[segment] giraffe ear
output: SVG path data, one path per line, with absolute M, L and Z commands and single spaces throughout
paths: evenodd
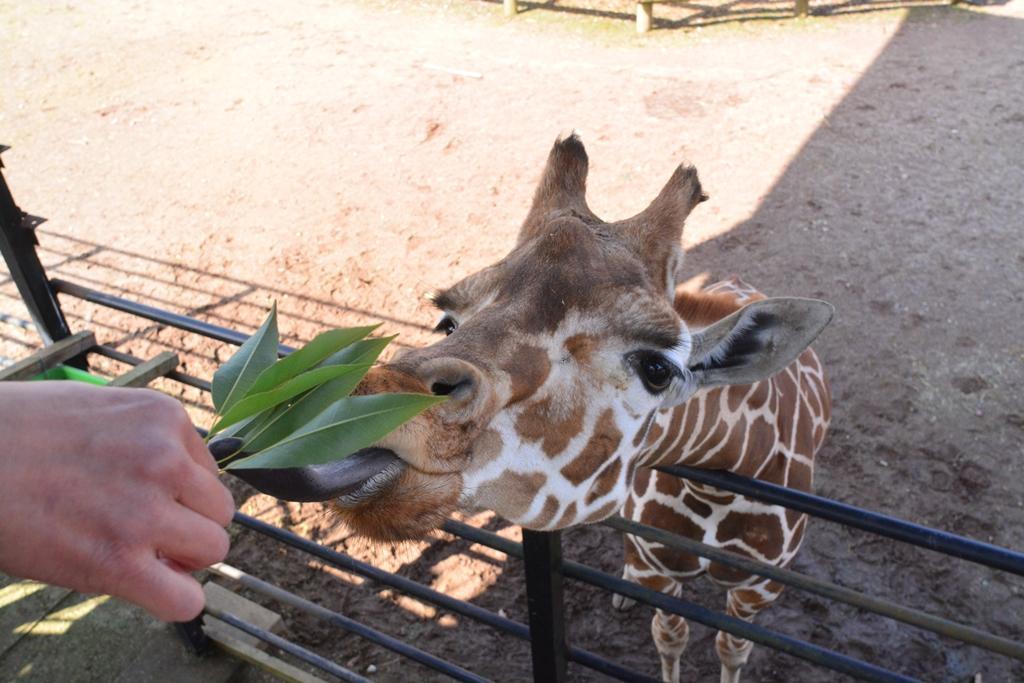
M 740 310 L 694 334 L 689 366 L 699 387 L 753 383 L 767 378 L 779 372 L 799 356 L 830 322 L 834 314 L 833 306 L 821 300 L 795 298 L 770 298 L 751 303 Z

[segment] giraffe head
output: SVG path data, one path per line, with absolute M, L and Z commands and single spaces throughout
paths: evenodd
M 650 415 L 684 402 L 703 386 L 753 382 L 780 370 L 801 352 L 828 323 L 833 309 L 823 302 L 798 299 L 768 299 L 753 304 L 702 330 L 689 330 L 671 305 L 682 259 L 680 239 L 684 221 L 695 206 L 706 199 L 693 166 L 680 166 L 654 201 L 637 216 L 611 224 L 601 221 L 584 201 L 588 158 L 576 135 L 556 141 L 514 248 L 504 259 L 438 292 L 432 299 L 441 315 L 438 331 L 448 335 L 429 347 L 410 351 L 369 374 L 358 392 L 415 391 L 449 395 L 449 401 L 416 418 L 355 459 L 373 460 L 370 473 L 334 500 L 337 511 L 358 532 L 381 539 L 409 538 L 426 532 L 456 508 L 488 507 L 513 522 L 535 529 L 552 529 L 606 518 L 623 504 Z

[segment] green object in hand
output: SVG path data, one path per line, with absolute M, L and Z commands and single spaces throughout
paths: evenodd
M 234 438 L 243 457 L 228 455 L 218 463 L 226 469 L 264 468 L 269 469 L 301 467 L 337 461 L 363 448 L 367 448 L 416 415 L 448 398 L 442 396 L 402 393 L 349 397 L 392 338 L 367 338 L 378 326 L 337 329 L 322 333 L 300 349 L 281 359 L 277 358 L 279 340 L 276 304 L 262 325 L 213 376 L 212 395 L 217 417 L 206 440 Z

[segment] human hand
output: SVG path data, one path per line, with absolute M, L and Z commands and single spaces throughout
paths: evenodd
M 230 494 L 218 479 L 216 465 L 181 405 L 172 398 L 151 390 L 98 387 L 66 382 L 0 382 L 0 571 L 82 591 L 111 594 L 140 605 L 161 620 L 184 621 L 199 615 L 205 602 L 200 584 L 187 573 L 224 559 L 230 546 L 226 528 L 235 508 Z

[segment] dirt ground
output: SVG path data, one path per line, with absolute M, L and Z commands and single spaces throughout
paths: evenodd
M 690 275 L 699 281 L 737 273 L 769 293 L 820 297 L 835 303 L 838 317 L 816 345 L 833 377 L 835 425 L 818 463 L 817 486 L 821 494 L 1011 548 L 1024 549 L 1024 275 L 1024 5 L 1021 0 L 985 8 L 816 4 L 820 17 L 779 21 L 786 4 L 718 4 L 705 10 L 657 5 L 655 32 L 634 36 L 631 2 L 524 3 L 528 12 L 506 21 L 497 2 L 17 3 L 0 1 L 0 70 L 6 80 L 0 112 L 5 174 L 22 209 L 50 219 L 40 230 L 41 253 L 51 274 L 235 328 L 252 330 L 275 299 L 288 341 L 306 340 L 325 327 L 378 321 L 405 345 L 428 344 L 433 315 L 421 296 L 501 257 L 512 244 L 550 144 L 561 130 L 580 130 L 591 156 L 590 201 L 597 214 L 614 219 L 641 210 L 682 159 L 694 161 L 713 200 L 696 209 L 685 235 Z M 1017 639 L 1024 637 L 1022 579 L 819 522 L 813 524 L 795 569 Z M 487 628 L 329 570 L 247 532 L 237 532 L 230 562 L 489 677 L 514 682 L 529 678 L 528 648 Z M 792 592 L 757 620 L 768 627 L 932 681 L 1023 680 L 1022 664 L 871 615 Z M 526 618 L 521 564 L 488 550 L 441 538 L 399 547 L 372 547 L 329 523 L 316 505 L 280 504 L 236 487 L 242 508 L 381 566 L 522 621 Z M 658 671 L 646 607 L 613 614 L 608 595 L 571 583 L 566 594 L 572 642 L 655 676 Z M 176 348 L 189 373 L 207 378 L 232 349 L 65 298 L 73 327 L 95 329 L 101 341 L 141 356 Z M 384 681 L 431 680 L 430 673 L 345 633 L 289 612 L 290 635 L 320 652 Z M 0 273 L 0 361 L 21 357 L 39 344 L 6 273 Z M 838 676 L 758 646 L 744 675 L 747 681 L 834 681 Z M 566 555 L 616 573 L 622 552 L 614 532 L 587 527 L 565 534 Z M 712 630 L 696 625 L 682 667 L 686 681 L 717 677 Z M 206 397 L 164 381 L 158 385 L 188 401 L 197 423 L 207 422 Z M 719 608 L 725 595 L 700 580 L 688 597 Z M 472 520 L 514 538 L 519 530 L 482 513 Z M 595 678 L 573 665 L 574 681 Z

